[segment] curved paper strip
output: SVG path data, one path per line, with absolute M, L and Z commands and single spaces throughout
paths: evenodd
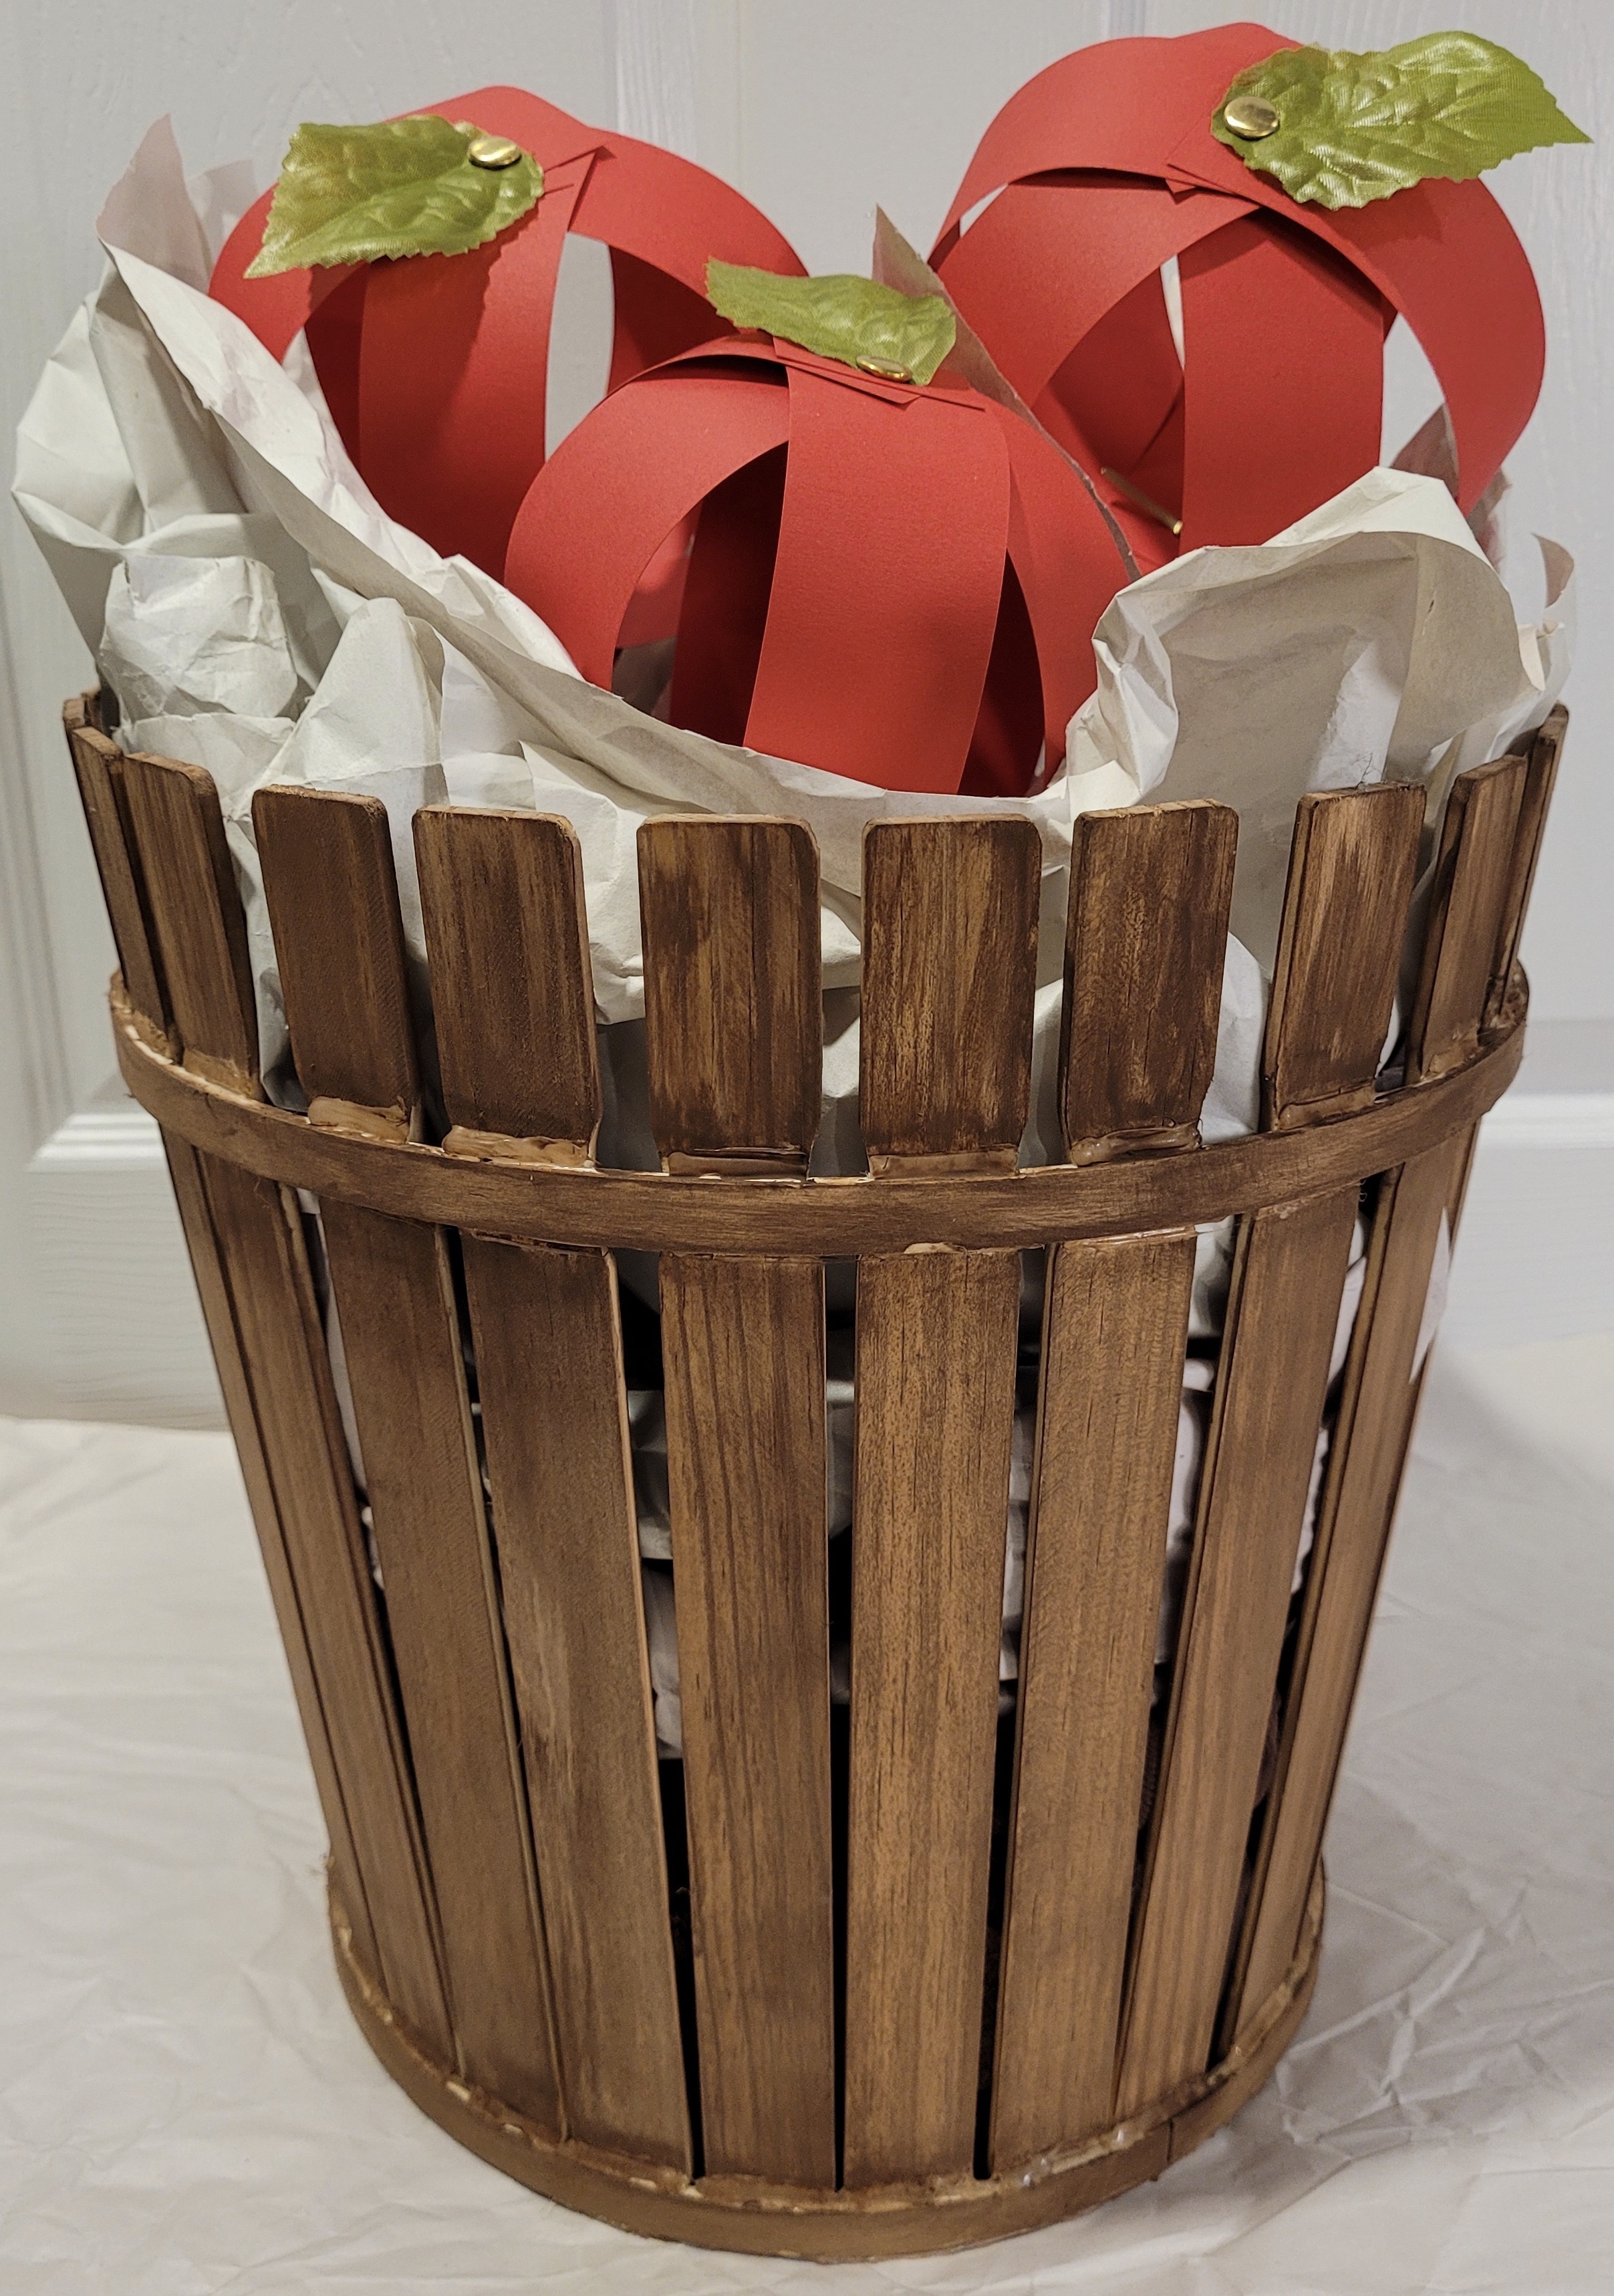
M 1006 442 L 1012 480 L 1008 548 L 1022 590 L 1035 642 L 1041 684 L 1043 729 L 1049 773 L 1063 760 L 1069 721 L 1097 685 L 1092 634 L 1112 599 L 1123 570 L 1102 513 L 1077 473 L 1054 445 L 1011 411 L 994 407 Z
M 981 702 L 1003 584 L 1009 520 L 1010 459 L 995 411 L 974 393 L 936 387 L 876 396 L 836 363 L 794 352 L 788 362 L 791 439 L 776 565 L 746 736 L 749 746 L 892 789 L 957 791 Z
M 535 481 L 513 524 L 504 581 L 555 630 L 585 677 L 609 689 L 619 632 L 643 570 L 670 532 L 734 471 L 787 441 L 790 426 L 788 393 L 753 357 L 673 365 L 608 398 L 565 439 Z
M 1296 43 L 1258 25 L 1241 24 L 1179 37 L 1102 43 L 1061 60 L 1019 90 L 989 127 L 965 175 L 930 260 L 944 270 L 968 209 L 1009 182 L 1052 171 L 1102 168 L 1161 178 L 1177 193 L 1212 190 L 1282 215 L 1348 257 L 1407 322 L 1429 357 L 1445 391 L 1458 446 L 1461 504 L 1470 509 L 1489 482 L 1533 411 L 1544 363 L 1544 336 L 1538 298 L 1527 258 L 1496 201 L 1483 184 L 1428 180 L 1364 209 L 1330 211 L 1290 201 L 1280 185 L 1251 171 L 1210 132 L 1210 118 L 1237 71 Z
M 1458 504 L 1467 513 L 1494 478 L 1533 413 L 1545 367 L 1544 323 L 1535 277 L 1523 248 L 1498 202 L 1482 182 L 1430 179 L 1364 209 L 1333 211 L 1297 204 L 1277 185 L 1247 168 L 1210 134 L 1208 121 L 1191 130 L 1172 152 L 1167 180 L 1183 187 L 1225 186 L 1236 176 L 1258 205 L 1296 222 L 1348 257 L 1405 319 L 1427 355 L 1443 389 L 1458 451 Z
M 1090 473 L 1110 513 L 1123 531 L 1141 572 L 1149 572 L 1175 555 L 1178 544 L 1170 521 L 1180 521 L 1182 489 L 1182 408 L 1184 377 L 1159 275 L 1152 273 L 1087 332 L 1038 398 L 1034 412 L 1053 438 Z M 1158 505 L 1159 515 L 1148 512 L 1116 481 L 1116 473 Z
M 259 251 L 274 188 L 273 184 L 249 207 L 226 240 L 217 260 L 209 283 L 209 294 L 242 318 L 276 360 L 282 359 L 294 339 L 329 296 L 348 279 L 368 266 L 330 266 L 317 271 L 296 270 L 249 281 L 245 270 Z
M 1378 463 L 1381 438 L 1385 316 L 1379 297 L 1352 266 L 1298 232 L 1250 215 L 1190 248 L 1180 262 L 1186 358 L 1182 547 L 1260 543 L 1352 483 Z
M 1200 237 L 1220 229 L 1240 211 L 1214 194 L 1175 196 L 1160 182 L 1086 174 L 1056 184 L 1017 182 L 1005 188 L 946 258 L 939 275 L 967 321 L 989 331 L 993 357 L 1028 405 L 1034 405 L 1072 350 L 1118 305 Z M 1118 405 L 1130 399 L 1136 385 L 1131 373 L 1118 368 L 1109 375 L 1110 390 Z
M 1194 123 L 1202 104 L 1208 117 L 1239 70 L 1295 42 L 1246 22 L 1178 37 L 1137 37 L 1094 44 L 1060 59 L 1028 81 L 1002 108 L 982 136 L 943 226 L 931 261 L 938 268 L 957 238 L 962 220 L 971 209 L 1008 184 L 1037 175 L 1081 168 L 1161 178 L 1168 152 Z
M 545 195 L 519 224 L 486 247 L 450 258 L 428 257 L 372 266 L 363 308 L 357 396 L 363 473 L 383 509 L 447 556 L 458 553 L 490 570 L 502 566 L 513 520 L 545 456 L 549 322 L 563 241 L 589 166 L 587 159 L 547 171 Z M 321 370 L 329 401 L 332 379 Z
M 724 742 L 743 746 L 766 623 L 782 510 L 787 449 L 782 446 L 741 467 L 708 496 L 698 514 L 684 594 L 674 628 L 677 640 L 668 709 L 672 722 Z

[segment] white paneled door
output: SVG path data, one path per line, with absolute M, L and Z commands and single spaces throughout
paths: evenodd
M 272 6 L 186 0 L 11 0 L 6 13 L 7 132 L 0 139 L 0 414 L 8 439 L 45 359 L 99 268 L 92 224 L 102 199 L 152 119 L 169 111 L 188 164 L 198 171 L 247 155 L 266 182 L 298 120 L 376 118 L 493 81 L 528 85 L 577 113 L 670 145 L 729 177 L 770 214 L 814 271 L 864 268 L 877 201 L 922 246 L 934 233 L 976 139 L 1003 100 L 1045 62 L 1096 38 L 1188 31 L 1247 11 L 1192 0 L 279 0 Z M 118 1086 L 102 999 L 112 954 L 58 724 L 61 701 L 94 675 L 20 520 L 0 517 L 0 1410 L 205 1423 L 217 1419 L 217 1394 L 155 1134 Z M 1525 239 L 1541 279 L 1553 355 L 1541 411 L 1512 468 L 1525 518 L 1577 551 L 1585 590 L 1606 596 L 1604 501 L 1614 496 L 1614 436 L 1602 417 L 1614 377 L 1609 235 L 1599 228 L 1614 127 L 1614 20 L 1599 0 L 1536 9 L 1516 0 L 1467 0 L 1454 19 L 1527 54 L 1599 144 L 1517 160 L 1492 180 Z M 1614 779 L 1592 770 L 1614 699 L 1614 656 L 1591 646 L 1571 691 L 1578 723 L 1527 942 L 1539 1012 L 1585 1023 L 1614 1015 L 1614 936 L 1605 879 L 1614 840 Z M 1454 20 L 1451 10 L 1391 0 L 1275 0 L 1263 12 L 1275 31 L 1337 46 L 1380 46 Z M 1410 427 L 1430 383 L 1419 360 L 1396 354 L 1391 423 Z

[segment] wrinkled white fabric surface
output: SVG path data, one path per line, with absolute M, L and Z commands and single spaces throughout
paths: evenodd
M 1155 2184 L 1075 2223 L 954 2257 L 837 2268 L 714 2254 L 635 2240 L 545 2203 L 478 2162 L 422 2117 L 375 2064 L 340 1999 L 324 1929 L 318 1815 L 232 1455 L 224 1437 L 0 1422 L 0 2289 L 53 2296 L 493 2296 L 897 2290 L 1066 2296 L 1602 2296 L 1614 2259 L 1614 1800 L 1609 1792 L 1608 1719 L 1614 1668 L 1614 1337 L 1436 1361 L 1328 1849 L 1331 1897 L 1317 1999 L 1275 2082 L 1225 2131 Z

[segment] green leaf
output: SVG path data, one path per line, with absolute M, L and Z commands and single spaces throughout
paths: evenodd
M 245 275 L 255 278 L 297 268 L 423 254 L 465 252 L 485 244 L 529 211 L 543 193 L 543 170 L 525 152 L 511 165 L 495 168 L 474 165 L 468 155 L 479 131 L 432 116 L 351 127 L 306 123 L 294 133 L 269 211 L 262 248 Z
M 953 347 L 957 329 L 954 312 L 944 297 L 930 294 L 914 298 L 857 275 L 841 275 L 800 279 L 712 260 L 708 264 L 707 291 L 713 307 L 737 327 L 758 329 L 822 355 L 894 379 L 928 384 Z
M 1252 168 L 1271 173 L 1298 201 L 1313 201 L 1331 209 L 1363 206 L 1432 176 L 1463 181 L 1530 147 L 1592 140 L 1567 119 L 1536 73 L 1510 52 L 1468 32 L 1432 33 L 1382 52 L 1364 53 L 1306 47 L 1283 51 L 1238 74 L 1212 119 L 1213 132 Z M 1279 128 L 1258 140 L 1236 135 L 1225 123 L 1225 106 L 1241 94 L 1263 98 L 1278 113 Z

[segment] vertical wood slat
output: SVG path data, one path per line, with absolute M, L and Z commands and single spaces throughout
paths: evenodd
M 420 1093 L 388 816 L 379 800 L 287 786 L 258 791 L 252 809 L 275 942 L 275 953 L 298 1072 L 312 1121 L 340 1123 L 398 1140 L 408 1138 Z
M 168 1166 L 233 1437 L 241 1465 L 331 1847 L 331 1868 L 365 1966 L 380 1980 L 379 1951 L 298 1594 L 287 1554 L 284 1527 L 259 1429 L 230 1283 L 208 1200 L 204 1159 L 186 1143 L 174 1137 L 164 1139 Z M 270 1192 L 260 1183 L 255 1193 L 266 1203 Z
M 1117 2080 L 1116 2112 L 1124 2116 L 1202 2072 L 1212 2048 L 1280 1657 L 1359 1193 L 1355 1187 L 1258 1212 L 1240 1227 L 1205 1456 L 1156 1807 L 1149 1843 Z M 1371 1090 L 1389 1020 L 1396 975 L 1382 942 L 1399 951 L 1413 802 L 1395 791 L 1372 790 L 1304 801 L 1299 812 L 1263 1056 L 1269 1126 L 1309 1120 L 1315 1102 L 1347 1107 Z
M 1288 1611 L 1290 1593 L 1356 1206 L 1356 1188 L 1258 1214 L 1243 1225 L 1236 1250 L 1197 1518 L 1120 2053 L 1116 2112 L 1122 2118 L 1203 2072 L 1209 2055 Z
M 428 2047 L 447 2054 L 452 2045 L 413 1791 L 388 1680 L 388 1663 L 298 1213 L 288 1193 L 170 1141 L 170 1165 L 270 1579 L 310 1730 L 309 1747 L 331 1824 L 340 1884 L 348 1891 L 348 1843 L 357 1876 L 347 1909 L 400 2014 Z M 240 912 L 233 881 L 213 865 L 224 839 L 211 781 L 187 776 L 160 800 L 129 808 L 145 840 L 130 861 L 144 881 L 175 1009 L 193 1030 L 218 1020 L 220 1038 L 190 1038 L 185 1054 L 205 1074 L 239 1075 L 246 1011 L 233 960 Z M 156 761 L 130 760 L 127 783 L 136 792 L 163 775 Z M 179 834 L 170 847 L 164 832 L 176 819 Z
M 1213 1075 L 1237 826 L 1233 809 L 1207 801 L 1099 812 L 1077 819 L 1073 841 L 1061 1047 L 1061 1114 L 1070 1161 L 1078 1163 L 1198 1144 L 1197 1120 Z
M 569 2129 L 587 2143 L 688 2170 L 690 2149 L 614 1273 L 606 1252 L 511 1244 L 465 1235 L 463 1249 L 504 1610 L 534 1833 Z M 471 1155 L 535 1152 L 543 1161 L 585 1160 L 599 1118 L 599 1092 L 578 843 L 567 823 L 528 814 L 431 808 L 416 816 L 415 836 L 450 1151 Z
M 1424 815 L 1422 785 L 1405 783 L 1356 791 L 1312 792 L 1301 798 L 1297 816 L 1263 1059 L 1263 1121 L 1266 1129 L 1288 1129 L 1370 1107 L 1397 984 Z M 1289 1000 L 1300 999 L 1311 1025 L 1294 1030 L 1286 1025 Z
M 123 783 L 144 876 L 161 968 L 185 1068 L 245 1095 L 260 1099 L 256 1010 L 244 918 L 227 849 L 222 814 L 212 779 L 201 767 L 136 754 L 124 759 Z
M 1295 1948 L 1325 1824 L 1388 1542 L 1417 1397 L 1413 1367 L 1441 1218 L 1464 1142 L 1443 1144 L 1385 1178 L 1375 1218 L 1371 1259 L 1323 1494 L 1282 1739 L 1257 1865 L 1245 1943 L 1236 1964 L 1226 2033 L 1252 2014 L 1282 1978 Z
M 1496 952 L 1482 1026 L 1487 1029 L 1501 1022 L 1510 994 L 1568 723 L 1568 712 L 1561 704 L 1556 705 L 1528 744 L 1527 767 Z
M 844 2180 L 849 2187 L 970 2172 L 975 2147 L 996 1734 L 997 1679 L 1020 1283 L 1017 1253 L 920 1249 L 863 1259 L 858 1266 L 846 2007 Z M 865 833 L 862 1044 L 863 1127 L 873 1169 L 1012 1166 L 1028 1112 L 1040 861 L 1035 832 L 1023 821 L 965 819 L 875 824 Z
M 1279 1754 L 1224 2018 L 1225 2043 L 1279 1980 L 1295 1944 L 1339 1767 L 1418 1398 L 1413 1366 L 1442 1215 L 1454 1220 L 1471 1151 L 1472 1135 L 1446 1142 L 1381 1180 L 1368 1263 L 1323 1491 Z M 1493 853 L 1467 857 L 1465 897 L 1458 876 L 1468 839 L 1497 835 L 1471 812 L 1460 816 L 1456 851 L 1449 856 L 1444 908 L 1432 902 L 1428 943 L 1443 977 L 1440 987 L 1448 1043 L 1474 1043 L 1507 992 L 1553 783 L 1564 719 L 1557 711 L 1511 776 L 1517 789 L 1513 839 L 1503 867 Z M 1494 791 L 1506 778 L 1490 775 L 1471 787 Z
M 512 1154 L 519 1144 L 544 1161 L 586 1161 L 600 1120 L 600 1087 L 580 845 L 569 824 L 560 817 L 496 809 L 436 807 L 415 815 L 414 837 L 430 961 L 443 1095 L 453 1128 L 443 1144 L 453 1152 Z
M 1529 765 L 1527 757 L 1516 754 L 1471 768 L 1456 778 L 1448 798 L 1430 899 L 1422 962 L 1409 1023 L 1406 1074 L 1409 1085 L 1450 1074 L 1475 1055 L 1510 903 L 1517 837 Z
M 727 821 L 716 834 L 710 819 L 670 817 L 643 824 L 638 840 L 641 908 L 656 952 L 645 964 L 646 1038 L 651 1127 L 668 1171 L 803 1171 L 820 1123 L 823 1037 L 818 923 L 818 860 L 815 842 L 804 823 L 760 817 Z
M 1036 982 L 1040 840 L 1028 822 L 961 816 L 945 821 L 882 821 L 865 833 L 864 863 L 864 969 L 879 990 L 872 1019 L 865 996 L 861 1044 L 860 1107 L 872 1170 L 1013 1169 L 1029 1106 L 1030 1034 L 1000 1027 L 1004 1017 L 1030 1007 Z
M 994 2170 L 1079 2143 L 1110 2118 L 1196 1240 L 1185 1234 L 1059 1245 L 1050 1253 L 1034 1498 L 1028 1534 L 1016 1752 L 992 2109 Z M 1068 926 L 1062 1106 L 1074 1154 L 1196 1146 L 1199 1112 L 1213 1070 L 1237 817 L 1219 806 L 1172 806 L 1086 816 L 1077 824 Z M 1158 958 L 1159 904 L 1176 925 L 1168 962 Z
M 447 1240 L 438 1231 L 328 1199 L 321 1212 L 435 1894 L 460 2063 L 466 2079 L 519 2106 L 546 2128 L 560 2128 L 560 2098 L 519 1759 Z M 253 810 L 294 1058 L 315 1112 L 325 1103 L 336 1121 L 396 1136 L 414 1102 L 414 1073 L 397 898 L 384 810 L 375 800 L 291 789 L 259 790 Z
M 705 2161 L 709 2174 L 758 2176 L 823 2188 L 835 2183 L 834 2030 L 823 1298 L 819 1262 L 667 1253 L 660 1263 L 668 1467 Z M 804 1168 L 819 1117 L 821 1042 L 816 846 L 799 823 L 711 820 L 646 823 L 639 843 L 651 1110 L 665 1161 L 678 1169 Z
M 152 1044 L 166 1053 L 171 1049 L 172 1018 L 156 945 L 145 882 L 130 820 L 122 753 L 100 726 L 92 694 L 68 702 L 63 713 L 64 728 L 127 996 Z

